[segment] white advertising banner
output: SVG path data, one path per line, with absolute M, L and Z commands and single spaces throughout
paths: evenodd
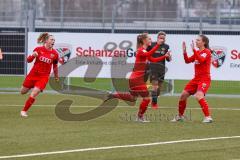
M 78 57 L 76 63 L 83 64 L 71 72 L 69 76 L 72 77 L 84 77 L 87 69 L 88 65 L 101 65 L 101 69 L 96 76 L 100 78 L 125 78 L 123 77 L 117 77 L 118 69 L 120 72 L 122 67 L 129 63 L 134 63 L 135 59 L 134 52 L 136 49 L 136 34 L 113 34 L 91 33 L 53 33 L 56 40 L 55 47 L 60 55 L 62 64 L 67 66 L 68 62 L 74 57 Z M 211 48 L 216 52 L 212 57 L 211 75 L 213 80 L 229 80 L 240 81 L 240 36 L 228 35 L 209 35 L 210 43 Z M 194 72 L 194 68 L 193 64 L 185 64 L 182 53 L 182 42 L 186 41 L 188 49 L 188 55 L 191 55 L 190 46 L 192 40 L 196 39 L 197 35 L 178 35 L 168 34 L 166 43 L 169 44 L 173 59 L 170 63 L 166 62 L 167 72 L 165 78 L 168 79 L 189 79 L 193 78 Z M 33 32 L 28 34 L 28 51 L 30 55 L 34 49 L 34 48 L 38 46 L 37 39 L 40 33 Z M 80 59 L 85 57 L 89 58 L 93 57 L 98 59 L 97 63 L 92 61 L 84 62 Z M 152 39 L 154 42 L 157 38 L 157 34 L 151 34 Z M 28 72 L 29 72 L 33 64 L 34 63 L 28 63 Z M 117 68 L 112 66 L 117 64 Z M 129 71 L 126 77 L 130 75 Z M 110 70 L 113 68 L 116 70 Z M 111 73 L 114 72 L 114 75 Z

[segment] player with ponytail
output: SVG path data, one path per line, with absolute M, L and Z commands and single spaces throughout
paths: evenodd
M 204 114 L 204 118 L 203 123 L 210 123 L 213 121 L 210 113 L 208 104 L 205 98 L 205 96 L 210 86 L 211 82 L 210 68 L 211 66 L 211 51 L 209 48 L 209 40 L 207 36 L 203 35 L 199 35 L 196 41 L 197 51 L 195 48 L 194 41 L 191 46 L 194 54 L 192 56 L 188 57 L 186 50 L 186 45 L 184 41 L 182 45 L 183 47 L 183 54 L 185 62 L 186 63 L 195 63 L 195 75 L 193 79 L 187 84 L 182 92 L 182 93 L 179 100 L 178 111 L 179 112 L 177 116 L 173 119 L 173 122 L 179 121 L 183 121 L 184 119 L 184 113 L 186 108 L 187 100 L 190 95 L 195 95 L 196 100 L 197 100 L 201 107 Z
M 24 80 L 23 85 L 20 92 L 22 94 L 27 94 L 31 88 L 32 90 L 29 97 L 26 102 L 20 114 L 23 117 L 28 117 L 27 112 L 34 102 L 36 97 L 38 96 L 40 92 L 44 90 L 49 80 L 49 79 L 52 67 L 54 72 L 55 78 L 55 80 L 58 81 L 58 54 L 53 47 L 55 43 L 55 39 L 53 35 L 51 35 L 48 33 L 43 33 L 38 37 L 37 41 L 41 46 L 35 48 L 32 54 L 27 57 L 27 62 L 30 63 L 34 61 L 35 60 L 34 64 L 31 70 Z
M 150 102 L 149 92 L 146 84 L 144 80 L 145 71 L 146 69 L 146 65 L 148 61 L 155 62 L 161 61 L 162 60 L 171 55 L 167 54 L 164 56 L 156 58 L 153 58 L 152 55 L 158 49 L 160 44 L 162 44 L 162 43 L 161 39 L 158 40 L 156 44 L 150 51 L 146 51 L 147 47 L 151 46 L 151 39 L 147 33 L 144 33 L 137 36 L 137 45 L 136 58 L 134 66 L 133 71 L 129 79 L 129 83 L 130 93 L 122 93 L 118 92 L 113 94 L 112 93 L 110 97 L 107 98 L 116 98 L 128 101 L 136 102 L 138 96 L 142 98 L 142 102 L 140 103 L 139 110 L 137 116 L 137 121 L 142 122 L 147 122 L 144 117 L 144 113 L 146 112 L 148 105 Z

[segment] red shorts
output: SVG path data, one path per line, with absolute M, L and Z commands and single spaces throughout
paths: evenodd
M 129 80 L 129 84 L 131 96 L 132 95 L 137 97 L 138 96 L 144 97 L 142 98 L 147 97 L 149 96 L 149 92 L 146 84 L 144 81 L 144 77 L 142 76 L 137 75 L 137 76 L 132 74 Z
M 202 79 L 193 79 L 185 86 L 184 90 L 188 92 L 189 94 L 194 95 L 197 91 L 201 91 L 205 94 L 206 94 L 210 86 L 211 82 L 211 80 L 209 79 L 204 80 Z
M 23 83 L 23 86 L 30 89 L 31 88 L 37 87 L 38 88 L 42 91 L 44 90 L 48 82 L 49 78 L 50 77 L 42 77 L 32 76 L 28 75 L 25 79 Z

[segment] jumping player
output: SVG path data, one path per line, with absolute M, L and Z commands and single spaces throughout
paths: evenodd
M 33 55 L 28 56 L 27 58 L 27 62 L 30 63 L 35 59 L 35 63 L 30 72 L 26 77 L 23 83 L 23 85 L 21 89 L 21 94 L 26 94 L 31 89 L 32 89 L 31 93 L 29 97 L 25 103 L 25 105 L 22 110 L 20 114 L 23 117 L 28 117 L 27 112 L 34 102 L 39 93 L 44 90 L 49 80 L 51 70 L 53 66 L 53 68 L 55 79 L 57 82 L 59 80 L 58 75 L 58 54 L 53 48 L 55 41 L 54 36 L 47 33 L 42 33 L 38 38 L 37 42 L 42 45 L 42 46 L 35 48 L 32 54 Z
M 116 98 L 120 99 L 135 102 L 138 96 L 142 97 L 142 101 L 139 107 L 138 115 L 137 121 L 142 122 L 147 122 L 144 118 L 144 113 L 146 112 L 148 105 L 150 102 L 149 94 L 146 83 L 145 84 L 144 78 L 146 67 L 146 65 L 147 61 L 156 62 L 160 61 L 170 56 L 168 53 L 162 57 L 154 58 L 151 55 L 156 52 L 156 51 L 162 43 L 162 39 L 158 39 L 158 40 L 155 46 L 148 52 L 146 51 L 147 47 L 151 45 L 151 39 L 148 35 L 146 33 L 138 35 L 137 40 L 137 47 L 136 58 L 133 71 L 129 79 L 129 81 L 130 93 L 116 93 L 112 94 L 109 98 Z
M 150 77 L 150 81 L 152 85 L 152 90 L 151 94 L 152 98 L 152 102 L 151 104 L 153 109 L 158 109 L 158 102 L 157 104 L 158 97 L 160 94 L 161 87 L 164 80 L 165 74 L 165 61 L 166 61 L 170 62 L 172 58 L 170 56 L 160 61 L 156 62 L 151 62 L 148 64 L 147 71 L 145 72 L 150 73 L 145 75 Z M 166 39 L 166 33 L 162 31 L 160 31 L 157 36 L 158 39 L 162 39 L 163 44 L 162 42 L 157 50 L 157 51 L 151 56 L 155 58 L 164 56 L 165 54 L 170 53 L 169 50 L 169 45 L 165 43 Z M 155 46 L 156 42 L 155 43 L 151 43 L 153 44 L 146 50 L 151 50 L 152 47 Z M 146 81 L 148 78 L 147 76 Z
M 199 50 L 195 50 L 194 43 L 194 41 L 191 46 L 194 54 L 190 57 L 188 57 L 186 50 L 186 45 L 184 41 L 182 45 L 185 63 L 195 63 L 195 75 L 193 79 L 186 85 L 180 97 L 178 109 L 179 113 L 178 114 L 172 121 L 174 122 L 179 121 L 183 121 L 184 119 L 184 112 L 186 108 L 187 100 L 187 98 L 191 95 L 195 95 L 196 98 L 201 107 L 205 117 L 203 121 L 205 123 L 210 123 L 213 121 L 210 115 L 208 103 L 206 102 L 205 95 L 207 92 L 210 86 L 211 80 L 210 74 L 211 60 L 211 51 L 209 48 L 209 38 L 204 35 L 199 35 L 199 36 L 196 40 L 196 45 Z

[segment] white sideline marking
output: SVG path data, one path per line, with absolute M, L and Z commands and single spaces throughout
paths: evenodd
M 152 146 L 170 144 L 182 143 L 191 142 L 207 141 L 214 140 L 231 139 L 233 139 L 240 138 L 240 136 L 230 136 L 228 137 L 213 137 L 209 138 L 193 139 L 179 140 L 173 141 L 157 142 L 153 143 L 137 144 L 126 145 L 112 146 L 103 147 L 87 148 L 78 149 L 70 150 L 57 151 L 49 152 L 44 152 L 27 154 L 23 154 L 6 156 L 0 156 L 0 159 L 7 159 L 16 158 L 31 157 L 38 156 L 51 155 L 68 153 L 83 152 L 101 150 L 106 150 L 122 148 L 128 148 L 139 147 Z
M 225 110 L 236 111 L 240 111 L 240 108 L 211 108 L 211 110 Z M 13 104 L 0 104 L 0 107 L 23 107 L 23 105 Z M 98 106 L 85 106 L 75 105 L 71 105 L 71 107 L 76 108 L 95 108 Z M 34 105 L 32 106 L 41 107 L 54 107 L 57 105 Z M 136 107 L 130 106 L 118 106 L 115 108 L 134 108 Z M 160 106 L 160 109 L 177 109 L 173 107 L 166 107 Z M 188 109 L 197 110 L 201 110 L 200 106 L 199 108 L 185 108 Z

